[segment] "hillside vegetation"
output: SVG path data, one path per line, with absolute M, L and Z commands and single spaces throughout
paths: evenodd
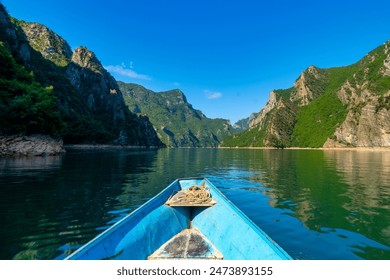
M 229 121 L 225 119 L 212 119 L 208 118 L 199 110 L 194 109 L 180 90 L 172 90 L 164 92 L 154 92 L 136 84 L 127 84 L 122 82 L 118 82 L 120 89 L 123 93 L 126 104 L 132 112 L 141 115 L 146 115 L 153 125 L 163 143 L 169 147 L 217 147 L 220 143 L 222 138 L 232 134 L 234 130 Z
M 249 129 L 239 134 L 228 137 L 223 140 L 222 146 L 239 147 L 257 146 L 288 147 L 303 147 L 364 146 L 390 146 L 390 40 L 371 52 L 357 63 L 350 66 L 326 69 L 322 69 L 312 66 L 305 70 L 290 89 L 272 91 L 268 102 L 251 123 Z
M 42 133 L 52 135 L 60 135 L 62 131 L 62 123 L 56 105 L 56 99 L 53 93 L 53 87 L 50 86 L 44 87 L 36 81 L 32 72 L 28 72 L 24 67 L 16 63 L 10 52 L 5 46 L 3 42 L 0 42 L 0 134 L 27 134 Z
M 315 80 L 308 81 L 308 86 L 312 88 L 316 86 L 321 87 L 321 95 L 316 99 L 306 106 L 303 106 L 297 111 L 296 124 L 292 132 L 291 142 L 288 146 L 307 147 L 322 147 L 327 139 L 332 136 L 336 129 L 345 119 L 348 112 L 347 107 L 338 98 L 336 93 L 345 81 L 352 77 L 358 67 L 354 65 L 355 66 L 326 69 L 327 77 L 326 82 Z

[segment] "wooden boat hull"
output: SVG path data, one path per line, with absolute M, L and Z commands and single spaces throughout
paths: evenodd
M 173 237 L 186 230 L 192 228 L 200 232 L 205 238 L 205 243 L 211 243 L 210 247 L 216 249 L 215 258 L 219 259 L 242 260 L 249 259 L 253 260 L 258 259 L 270 260 L 291 259 L 291 257 L 236 207 L 207 179 L 199 179 L 179 179 L 175 181 L 153 198 L 66 258 L 67 259 L 84 259 L 88 260 L 107 259 L 146 260 Z M 188 188 L 194 185 L 201 185 L 203 181 L 210 190 L 210 194 L 217 203 L 210 207 L 171 207 L 164 204 L 173 192 Z M 188 256 L 188 258 L 212 258 L 209 252 L 202 255 Z M 171 257 L 177 259 L 181 257 Z

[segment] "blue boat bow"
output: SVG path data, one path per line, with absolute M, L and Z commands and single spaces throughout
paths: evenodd
M 135 260 L 158 259 L 181 259 L 185 258 L 196 259 L 259 260 L 288 260 L 292 258 L 263 231 L 225 197 L 208 179 L 197 178 L 195 179 L 177 179 L 157 195 L 140 207 L 89 242 L 70 255 L 65 259 L 122 259 Z M 202 205 L 176 206 L 166 204 L 173 193 L 187 190 L 192 187 L 202 185 L 208 188 L 213 202 L 208 202 L 207 206 Z

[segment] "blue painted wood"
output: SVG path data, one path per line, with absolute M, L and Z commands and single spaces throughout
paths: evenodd
M 210 208 L 200 209 L 196 209 L 192 219 L 192 226 L 196 228 L 205 235 L 224 256 L 224 259 L 239 259 L 243 260 L 248 259 L 279 260 L 291 258 L 285 251 L 243 213 L 218 190 L 212 183 L 205 179 L 206 183 L 210 188 L 212 197 L 217 201 L 216 205 Z M 200 182 L 195 183 L 200 185 Z
M 292 258 L 264 232 L 236 207 L 207 179 L 200 178 L 198 179 L 177 179 L 156 196 L 70 255 L 65 259 L 133 259 L 144 260 L 167 241 L 184 229 L 192 227 L 197 228 L 223 255 L 225 259 L 270 259 L 275 260 Z M 187 189 L 193 185 L 201 185 L 203 180 L 210 189 L 212 196 L 218 203 L 211 207 L 169 207 L 164 204 L 171 194 L 182 189 Z

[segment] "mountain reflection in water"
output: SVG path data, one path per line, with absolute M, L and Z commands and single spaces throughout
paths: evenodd
M 141 205 L 177 178 L 206 176 L 235 204 L 289 253 L 292 257 L 302 259 L 390 259 L 390 152 L 369 151 L 303 150 L 193 149 L 129 150 L 104 149 L 100 150 L 70 150 L 64 156 L 8 159 L 0 159 L 0 219 L 3 226 L 0 232 L 0 259 L 45 259 L 62 258 Z

